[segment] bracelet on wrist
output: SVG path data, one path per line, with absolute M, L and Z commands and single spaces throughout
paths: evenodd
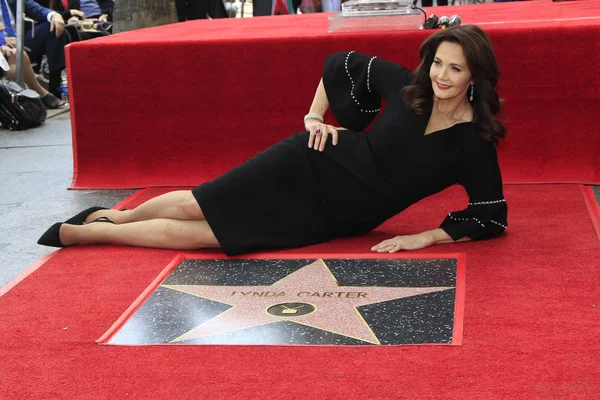
M 308 119 L 316 119 L 320 121 L 322 124 L 324 121 L 323 116 L 319 114 L 315 113 L 309 113 L 304 116 L 304 122 L 305 124 Z

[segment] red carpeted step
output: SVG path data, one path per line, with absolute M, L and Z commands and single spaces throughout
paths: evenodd
M 418 50 L 421 43 L 432 32 L 427 30 L 328 34 L 328 14 L 194 21 L 115 35 L 111 37 L 73 44 L 67 48 L 70 80 L 75 171 L 72 188 L 120 188 L 195 185 L 215 177 L 296 131 L 303 130 L 302 117 L 308 112 L 326 56 L 332 52 L 354 50 L 384 58 L 414 69 L 418 64 Z M 500 148 L 500 160 L 506 183 L 600 183 L 600 137 L 597 133 L 597 105 L 600 99 L 600 84 L 596 71 L 600 61 L 600 52 L 595 51 L 600 33 L 600 2 L 593 0 L 554 2 L 540 1 L 469 5 L 434 9 L 438 15 L 459 13 L 464 24 L 478 24 L 488 32 L 496 51 L 501 73 L 499 92 L 507 105 L 502 117 L 509 129 L 507 140 Z

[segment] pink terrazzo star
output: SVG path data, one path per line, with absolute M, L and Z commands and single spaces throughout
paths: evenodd
M 381 343 L 355 307 L 451 289 L 451 287 L 408 288 L 400 287 L 339 286 L 336 280 L 323 260 L 318 260 L 301 268 L 270 286 L 218 286 L 196 285 L 161 285 L 166 288 L 231 305 L 231 308 L 172 341 L 172 343 L 283 321 L 289 321 L 375 344 Z M 287 303 L 305 303 L 316 307 L 314 311 L 304 315 L 294 316 L 292 312 L 287 316 L 273 315 L 266 311 L 273 306 Z

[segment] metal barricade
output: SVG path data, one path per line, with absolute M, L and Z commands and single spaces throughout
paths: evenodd
M 17 41 L 16 66 L 16 80 L 19 85 L 23 86 L 23 62 L 24 40 L 24 0 L 17 0 L 17 5 L 15 18 L 17 27 L 16 37 Z

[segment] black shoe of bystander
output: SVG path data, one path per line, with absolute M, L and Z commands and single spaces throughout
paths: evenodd
M 57 109 L 65 105 L 66 103 L 62 100 L 59 99 L 51 93 L 49 91 L 45 96 L 41 97 L 41 99 L 44 105 L 47 109 Z

